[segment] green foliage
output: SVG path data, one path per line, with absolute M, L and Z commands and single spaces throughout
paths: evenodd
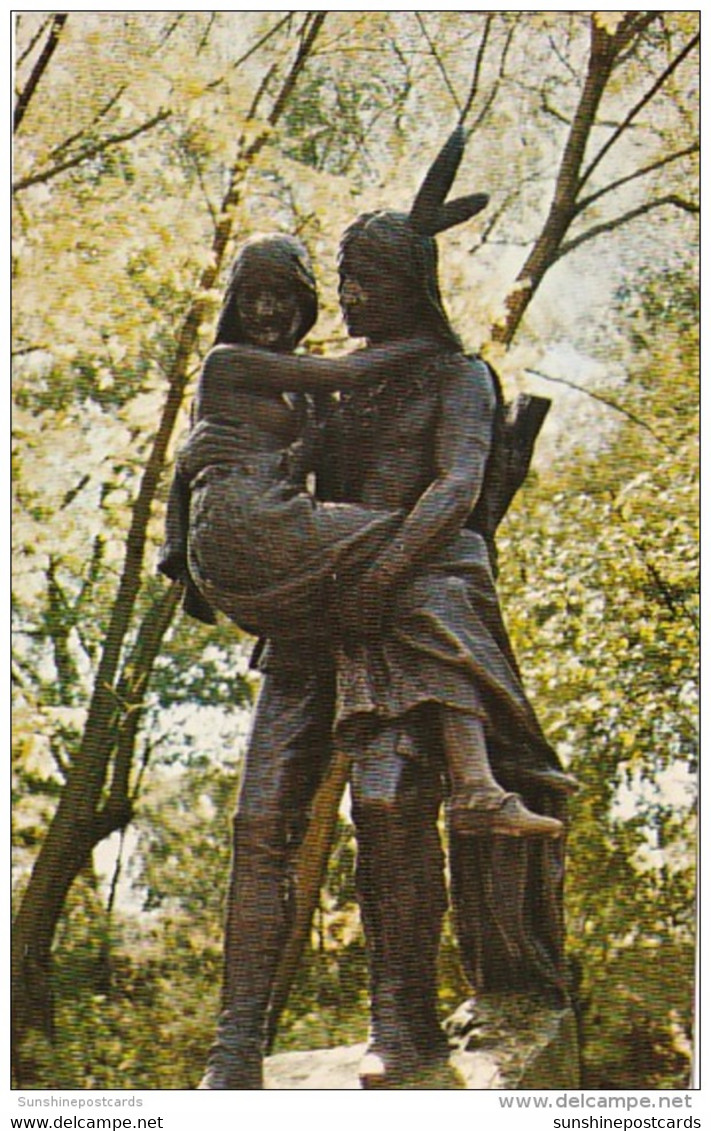
M 365 946 L 355 895 L 354 874 L 356 846 L 353 829 L 350 823 L 341 818 L 338 823 L 319 904 L 312 927 L 311 939 L 278 1029 L 275 1051 L 303 1048 L 315 1048 L 360 1042 L 366 1039 L 368 1022 L 368 979 Z
M 142 804 L 137 820 L 139 841 L 138 868 L 132 882 L 141 896 L 144 911 L 153 911 L 163 908 L 191 923 L 191 928 L 213 929 L 222 918 L 223 884 L 228 873 L 230 854 L 229 826 L 235 798 L 237 753 L 233 761 L 222 764 L 195 765 L 190 774 L 183 774 L 169 768 L 160 773 Z M 205 885 L 206 876 L 217 877 L 217 882 Z
M 53 1087 L 106 1089 L 195 1087 L 201 1075 L 217 1012 L 221 967 L 221 944 L 219 938 L 201 938 L 187 918 L 177 921 L 167 919 L 138 931 L 129 924 L 114 924 L 109 967 L 105 955 L 96 952 L 97 919 L 95 910 L 82 926 L 92 936 L 92 945 L 78 941 L 81 925 L 74 922 L 71 943 L 62 947 L 57 960 L 57 1038 L 52 1048 L 37 1039 L 33 1050 L 40 1080 Z
M 696 321 L 682 312 L 692 310 L 693 276 L 675 280 L 675 303 L 668 303 L 669 275 L 643 281 L 633 307 L 634 349 L 626 385 L 615 394 L 625 408 L 632 404 L 649 428 L 624 420 L 594 459 L 570 466 L 553 480 L 530 482 L 511 517 L 501 547 L 506 610 L 524 672 L 549 734 L 583 785 L 573 805 L 567 899 L 571 956 L 582 972 L 584 1056 L 591 1087 L 685 1087 L 691 1032 L 695 914 L 695 773 L 698 755 L 698 551 Z

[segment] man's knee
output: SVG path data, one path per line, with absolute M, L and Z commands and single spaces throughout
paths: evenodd
M 381 730 L 366 743 L 360 757 L 356 758 L 351 773 L 351 788 L 354 807 L 371 806 L 394 811 L 416 801 L 426 769 L 418 758 L 409 728 L 393 726 Z
M 269 676 L 265 679 L 250 735 L 236 811 L 245 819 L 278 823 L 283 816 L 289 829 L 296 829 L 305 823 L 311 801 L 331 756 L 330 725 L 333 710 L 328 679 L 319 680 L 314 676 L 301 679 Z

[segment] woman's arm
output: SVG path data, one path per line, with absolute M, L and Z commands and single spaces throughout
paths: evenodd
M 281 354 L 246 345 L 220 345 L 214 348 L 206 359 L 201 380 L 209 387 L 215 385 L 237 387 L 259 391 L 302 391 L 311 392 L 345 390 L 396 375 L 399 369 L 418 359 L 446 351 L 447 346 L 432 338 L 400 340 L 384 346 L 368 347 L 338 358 L 325 358 L 306 355 Z

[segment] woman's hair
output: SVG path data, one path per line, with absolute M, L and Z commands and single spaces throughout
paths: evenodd
M 301 317 L 298 333 L 298 340 L 302 339 L 314 325 L 318 311 L 316 284 L 308 253 L 304 245 L 296 238 L 288 235 L 275 234 L 252 237 L 242 245 L 233 264 L 218 321 L 214 344 L 238 344 L 245 341 L 245 337 L 236 301 L 240 288 L 248 282 L 260 281 L 268 286 L 270 282 L 281 282 L 293 287 L 299 306 Z
M 339 267 L 342 274 L 345 267 L 357 277 L 359 265 L 375 268 L 386 286 L 388 278 L 396 277 L 405 282 L 412 294 L 422 329 L 461 349 L 461 341 L 451 325 L 443 304 L 438 281 L 438 254 L 434 239 L 414 231 L 407 215 L 388 211 L 361 214 L 346 230 L 342 238 L 339 251 Z

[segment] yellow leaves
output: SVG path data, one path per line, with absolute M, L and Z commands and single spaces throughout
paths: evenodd
M 38 722 L 36 710 L 29 711 L 24 705 L 13 705 L 13 739 L 12 748 L 13 760 L 25 773 L 38 775 L 46 772 L 48 767 L 51 763 L 51 757 L 46 737 L 38 733 Z
M 17 409 L 22 434 L 18 458 L 20 471 L 14 503 L 13 532 L 17 553 L 15 561 L 15 584 L 23 600 L 30 603 L 40 595 L 44 587 L 43 574 L 47 558 L 60 552 L 64 561 L 81 561 L 93 539 L 105 524 L 106 516 L 99 506 L 104 483 L 112 477 L 112 462 L 130 447 L 130 434 L 126 427 L 94 406 L 85 405 L 80 416 L 63 413 L 39 416 Z
M 597 11 L 593 13 L 593 19 L 596 25 L 612 37 L 615 33 L 618 27 L 625 17 L 626 12 L 620 11 Z
M 132 81 L 126 97 L 121 100 L 119 111 L 124 127 L 132 120 L 137 123 L 146 120 L 162 110 L 169 104 L 171 97 L 171 84 L 169 79 L 162 74 L 159 67 L 155 67 L 137 76 Z
M 80 733 L 86 718 L 86 709 L 83 707 L 46 706 L 43 711 L 44 716 L 53 728 L 59 727 Z
M 501 343 L 489 339 L 481 345 L 479 351 L 482 358 L 495 369 L 498 371 L 506 356 L 506 347 Z

